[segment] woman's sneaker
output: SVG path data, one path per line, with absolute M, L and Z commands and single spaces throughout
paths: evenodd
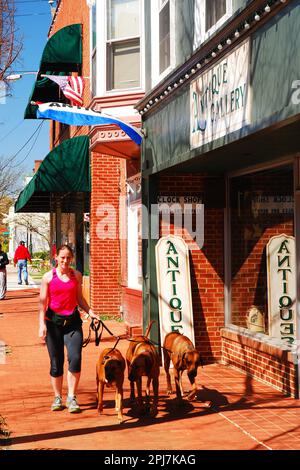
M 68 396 L 66 402 L 66 406 L 68 409 L 70 413 L 80 413 L 81 411 L 81 410 L 77 402 L 77 399 L 75 395 L 73 396 Z
M 59 411 L 64 409 L 64 407 L 62 403 L 62 399 L 61 396 L 56 396 L 51 406 L 51 410 L 54 411 Z

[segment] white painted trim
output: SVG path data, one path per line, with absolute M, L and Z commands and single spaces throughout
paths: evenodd
M 144 35 L 145 37 L 144 29 L 144 0 L 140 0 L 140 68 L 141 86 L 132 88 L 124 89 L 106 90 L 107 66 L 106 52 L 107 36 L 107 1 L 105 0 L 97 1 L 97 18 L 96 22 L 97 26 L 97 77 L 96 96 L 102 96 L 127 95 L 130 93 L 144 92 L 145 82 L 145 42 Z
M 193 50 L 197 49 L 198 47 L 218 30 L 232 15 L 233 10 L 232 5 L 232 0 L 226 0 L 226 14 L 222 17 L 207 31 L 205 31 L 206 4 L 206 0 L 195 0 L 194 9 L 194 33 Z
M 139 118 L 138 120 L 140 120 L 140 119 L 138 111 L 132 106 L 125 106 L 119 107 L 121 106 L 117 106 L 113 107 L 109 107 L 101 110 L 106 113 L 104 114 L 110 115 L 116 117 L 122 115 L 123 119 L 124 117 L 128 117 L 130 118 L 134 116 Z
M 151 0 L 151 81 L 152 87 L 156 86 L 163 79 L 175 68 L 176 62 L 175 35 L 176 20 L 175 9 L 175 0 L 169 0 L 170 4 L 170 66 L 166 69 L 160 74 L 159 71 L 159 13 L 161 9 L 165 5 L 166 1 L 160 6 L 160 0 Z
M 139 259 L 138 244 L 139 240 L 138 227 L 139 222 L 138 217 L 139 217 L 138 212 L 141 205 L 140 201 L 127 206 L 127 211 L 127 286 L 132 289 L 141 290 L 143 286 L 138 282 L 139 276 Z
M 224 328 L 225 331 L 232 332 L 246 337 L 251 338 L 260 342 L 280 349 L 284 351 L 290 351 L 294 356 L 295 352 L 295 348 L 294 348 L 286 343 L 284 343 L 279 340 L 275 338 L 272 338 L 265 334 L 260 332 L 255 332 L 242 327 L 231 324 Z

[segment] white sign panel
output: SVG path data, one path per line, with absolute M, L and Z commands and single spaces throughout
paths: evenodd
M 174 331 L 178 331 L 190 338 L 194 344 L 193 310 L 192 305 L 189 257 L 189 253 L 188 246 L 182 238 L 174 235 L 170 235 L 160 239 L 156 246 L 156 263 L 158 290 L 161 343 L 162 344 L 167 333 Z
M 205 72 L 191 83 L 190 92 L 190 114 L 191 118 L 190 125 L 190 143 L 192 148 L 196 148 L 223 136 L 229 133 L 237 130 L 250 123 L 250 91 L 249 68 L 249 39 Z
M 267 245 L 267 267 L 268 289 L 268 304 L 269 332 L 270 336 L 277 338 L 291 345 L 296 341 L 296 279 L 295 270 L 296 266 L 295 261 L 295 242 L 294 237 L 283 234 L 278 236 L 272 237 Z

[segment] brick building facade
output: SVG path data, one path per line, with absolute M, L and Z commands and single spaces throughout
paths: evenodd
M 167 226 L 161 214 L 159 221 L 149 214 L 148 242 L 144 244 L 144 324 L 151 318 L 163 323 L 161 304 L 156 300 L 165 294 L 158 291 L 156 247 L 157 241 L 152 235 L 158 227 L 160 237 L 178 232 L 190 247 L 189 256 L 195 342 L 206 362 L 221 361 L 273 386 L 291 396 L 299 396 L 298 351 L 299 337 L 299 270 L 290 261 L 291 252 L 268 252 L 271 240 L 281 240 L 281 251 L 289 239 L 296 242 L 295 256 L 299 258 L 299 148 L 296 136 L 299 119 L 299 103 L 292 100 L 290 94 L 296 75 L 289 47 L 298 18 L 296 1 L 247 1 L 212 2 L 196 0 L 183 6 L 180 2 L 169 0 L 147 9 L 152 40 L 146 51 L 146 61 L 151 72 L 145 97 L 138 104 L 146 135 L 142 156 L 142 175 L 144 186 L 144 204 L 149 208 L 158 201 L 181 201 L 193 195 L 204 204 L 204 241 L 191 249 L 190 240 L 193 230 L 187 231 L 182 219 L 177 219 L 169 202 L 171 224 Z M 156 25 L 164 21 L 168 34 L 163 38 L 163 32 Z M 272 287 L 278 279 L 282 282 L 282 293 Z M 153 340 L 162 341 L 160 330 L 153 331 Z M 278 260 L 278 269 L 271 268 L 272 256 Z M 186 306 L 182 305 L 181 316 L 186 314 Z M 159 64 L 158 73 L 154 63 L 155 57 Z M 161 40 L 155 44 L 155 35 Z

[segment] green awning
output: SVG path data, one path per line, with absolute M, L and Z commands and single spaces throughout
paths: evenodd
M 43 52 L 39 69 L 41 73 L 45 73 L 48 71 L 56 72 L 64 70 L 69 72 L 74 71 L 78 71 L 82 64 L 82 24 L 74 24 L 65 27 L 56 32 L 54 35 L 49 38 Z
M 70 205 L 70 200 L 74 199 L 74 193 L 90 193 L 89 140 L 88 136 L 79 136 L 67 140 L 52 150 L 45 158 L 36 173 L 28 184 L 20 194 L 15 204 L 15 212 L 51 212 L 51 199 L 61 195 L 62 204 Z
M 60 101 L 60 97 L 59 86 L 54 82 L 40 76 L 42 74 L 68 75 L 73 71 L 80 72 L 82 64 L 82 24 L 74 24 L 65 27 L 56 32 L 53 36 L 50 37 L 44 49 L 41 60 L 38 74 L 25 110 L 24 119 L 36 119 L 36 114 L 37 106 L 30 103 L 33 101 L 45 102 L 56 101 Z

